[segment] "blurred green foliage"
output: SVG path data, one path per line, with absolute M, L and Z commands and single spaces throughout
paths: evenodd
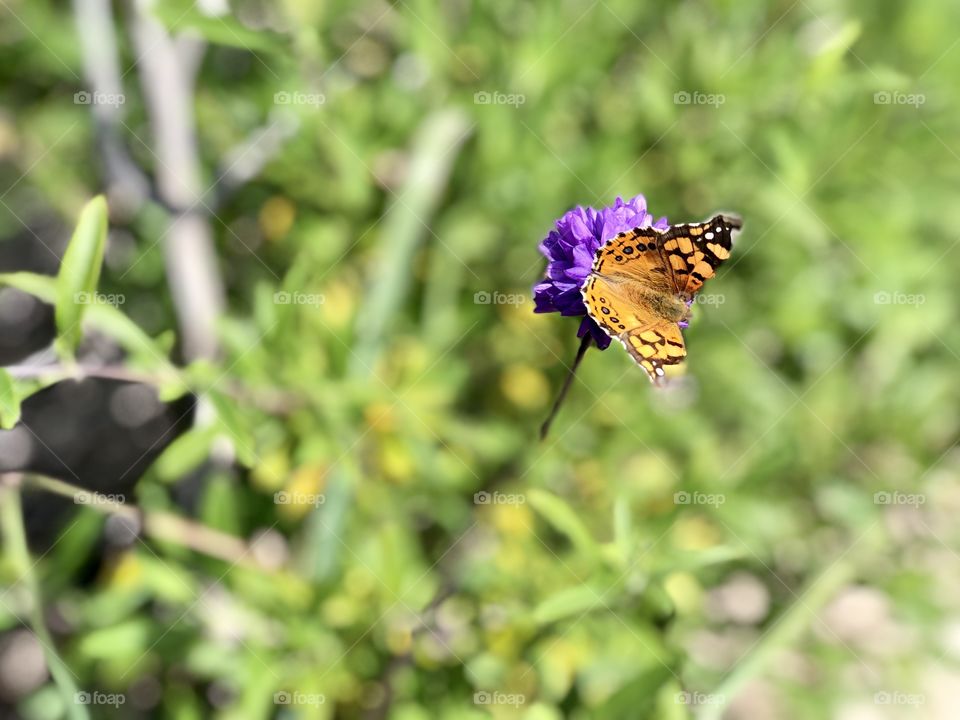
M 175 32 L 200 32 L 210 42 L 197 80 L 195 110 L 206 207 L 213 207 L 234 148 L 277 122 L 295 128 L 255 178 L 224 198 L 211 221 L 229 302 L 219 330 L 224 357 L 175 370 L 177 327 L 162 255 L 168 216 L 153 200 L 114 224 L 99 288 L 126 296 L 122 312 L 90 312 L 86 327 L 120 341 L 130 370 L 155 375 L 166 398 L 190 389 L 209 399 L 217 420 L 181 436 L 138 483 L 134 500 L 145 512 L 182 514 L 172 490 L 191 470 L 205 468 L 196 521 L 284 558 L 271 572 L 147 538 L 109 560 L 92 583 L 74 582 L 81 559 L 95 551 L 103 514 L 87 508 L 36 568 L 49 613 L 58 616 L 58 650 L 82 687 L 129 697 L 123 708 L 89 707 L 93 716 L 392 718 L 562 718 L 823 717 L 858 702 L 874 712 L 919 712 L 915 705 L 879 702 L 875 693 L 920 693 L 938 713 L 930 676 L 957 674 L 957 653 L 942 641 L 956 615 L 958 465 L 960 332 L 955 324 L 960 164 L 958 6 L 940 2 L 632 2 L 247 2 L 216 19 L 186 1 L 162 3 L 156 13 Z M 589 353 L 550 439 L 539 445 L 535 434 L 575 350 L 576 320 L 533 314 L 529 291 L 544 269 L 536 244 L 566 209 L 639 193 L 672 222 L 698 221 L 719 208 L 742 214 L 746 228 L 687 332 L 690 368 L 674 388 L 658 393 L 618 347 Z M 85 86 L 74 20 L 57 2 L 5 2 L 0 67 L 1 238 L 54 215 L 68 237 L 83 205 L 105 185 L 90 106 L 73 100 Z M 125 96 L 122 136 L 134 160 L 150 174 L 158 167 L 127 21 L 133 7 L 120 3 L 115 18 Z M 67 710 L 51 684 L 19 702 L 23 718 L 55 718 Z M 10 592 L 0 607 L 1 627 L 16 628 L 25 598 Z M 204 464 L 226 437 L 235 462 Z M 858 601 L 883 610 L 857 632 Z M 5 553 L 2 578 L 13 588 L 18 562 Z M 481 294 L 524 297 L 510 304 L 476 302 Z

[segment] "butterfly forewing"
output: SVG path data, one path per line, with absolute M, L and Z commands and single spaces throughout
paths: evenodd
M 671 271 L 676 291 L 690 299 L 701 289 L 704 283 L 715 275 L 716 268 L 730 256 L 733 233 L 741 228 L 742 224 L 739 218 L 722 215 L 718 215 L 710 220 L 702 223 L 672 226 L 662 235 L 662 248 L 665 259 Z
M 621 233 L 600 247 L 596 253 L 593 269 L 594 274 L 609 275 L 625 275 L 654 289 L 668 290 L 671 286 L 671 273 L 665 263 L 662 248 L 664 232 L 651 227 L 639 227 L 627 232 Z

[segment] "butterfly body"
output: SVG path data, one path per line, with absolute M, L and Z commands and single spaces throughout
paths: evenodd
M 681 363 L 687 355 L 679 323 L 689 320 L 691 304 L 706 280 L 714 276 L 716 267 L 729 257 L 734 233 L 743 226 L 738 217 L 717 215 L 706 222 L 673 226 L 662 231 L 652 227 L 639 227 L 611 238 L 597 250 L 591 272 L 580 289 L 589 315 L 611 337 L 619 341 L 655 383 L 665 377 L 664 367 Z

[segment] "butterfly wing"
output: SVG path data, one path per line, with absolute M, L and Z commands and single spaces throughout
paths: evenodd
M 651 227 L 639 227 L 627 232 L 622 232 L 597 249 L 592 270 L 593 274 L 612 276 L 625 275 L 651 289 L 664 292 L 672 291 L 672 273 L 662 249 L 664 232 Z
M 630 281 L 616 276 L 590 275 L 585 283 L 581 291 L 588 314 L 611 338 L 618 339 L 626 332 L 639 328 L 644 328 L 657 324 L 658 320 L 650 310 L 631 293 Z
M 582 291 L 589 316 L 609 335 L 620 342 L 635 361 L 644 369 L 651 381 L 656 383 L 664 377 L 663 367 L 681 363 L 687 355 L 679 326 L 675 323 L 664 322 L 631 292 L 632 279 L 625 280 L 623 275 L 606 276 L 602 275 L 591 275 L 587 280 Z
M 687 353 L 680 328 L 676 323 L 662 323 L 646 328 L 636 328 L 626 333 L 619 339 L 633 359 L 645 370 L 651 381 L 657 384 L 665 377 L 663 367 L 683 363 Z
M 591 274 L 581 290 L 589 316 L 609 335 L 618 340 L 654 383 L 658 383 L 665 377 L 664 368 L 681 363 L 687 355 L 679 324 L 665 320 L 652 310 L 644 298 L 650 296 L 636 291 L 641 286 L 648 293 L 675 293 L 686 299 L 692 298 L 715 273 L 717 267 L 730 256 L 733 234 L 743 226 L 738 217 L 718 215 L 705 223 L 678 225 L 662 232 L 652 227 L 637 228 L 614 237 L 597 250 Z
M 662 251 L 666 264 L 672 272 L 673 284 L 676 292 L 691 299 L 702 287 L 704 283 L 715 275 L 716 268 L 730 256 L 733 234 L 743 226 L 739 218 L 723 215 L 718 215 L 704 223 L 678 225 L 670 227 L 662 236 Z

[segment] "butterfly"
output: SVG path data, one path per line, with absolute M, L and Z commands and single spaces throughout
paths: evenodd
M 690 306 L 705 282 L 714 276 L 718 266 L 730 256 L 733 236 L 743 226 L 739 217 L 718 214 L 703 223 L 674 225 L 662 231 L 652 227 L 638 227 L 611 238 L 597 249 L 591 272 L 581 289 L 588 314 L 610 337 L 619 341 L 656 385 L 665 377 L 664 367 L 682 363 L 687 354 L 681 330 L 690 318 Z

